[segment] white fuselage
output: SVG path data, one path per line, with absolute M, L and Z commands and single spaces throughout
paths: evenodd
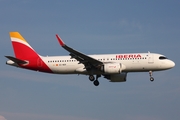
M 4 56 L 9 59 L 6 63 L 6 64 L 26 69 L 43 72 L 49 73 L 62 74 L 82 74 L 89 75 L 89 80 L 92 81 L 95 86 L 98 86 L 99 84 L 98 78 L 102 76 L 112 82 L 124 82 L 126 81 L 127 73 L 130 72 L 149 72 L 150 78 L 151 81 L 155 81 L 154 80 L 152 73 L 154 71 L 166 70 L 174 67 L 175 63 L 164 56 L 164 55 L 153 53 L 147 52 L 149 53 L 136 53 L 114 54 L 91 55 L 88 55 L 84 54 L 72 48 L 65 44 L 63 40 L 56 34 L 56 37 L 59 43 L 62 48 L 69 52 L 69 56 L 56 56 L 44 57 L 39 55 L 28 43 L 21 35 L 19 32 L 10 32 L 10 36 L 14 51 L 15 55 L 15 57 L 11 56 Z M 95 75 L 96 77 L 93 76 Z
M 89 55 L 89 56 L 98 60 L 104 63 L 120 63 L 124 65 L 125 67 L 125 69 L 121 72 L 137 72 L 156 71 L 165 70 L 174 67 L 175 63 L 172 61 L 166 58 L 163 55 L 154 53 L 131 53 L 129 54 L 113 54 L 95 55 Z M 41 57 L 42 59 L 46 64 L 53 72 L 53 73 L 60 74 L 87 74 L 87 72 L 85 68 L 84 70 L 84 65 L 79 63 L 80 62 L 74 59 L 73 58 L 72 60 L 70 56 L 52 56 L 50 57 Z M 42 63 L 39 63 L 38 67 L 42 67 L 41 64 Z M 164 57 L 164 58 L 161 59 L 160 57 Z M 140 55 L 140 57 L 137 56 Z

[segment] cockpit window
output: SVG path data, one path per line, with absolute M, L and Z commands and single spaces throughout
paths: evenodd
M 160 56 L 159 58 L 160 60 L 167 59 L 168 59 L 168 58 L 164 56 Z

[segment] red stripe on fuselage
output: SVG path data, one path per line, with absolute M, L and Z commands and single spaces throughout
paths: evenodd
M 42 72 L 53 73 L 51 69 L 47 66 L 38 54 L 32 49 L 28 46 L 18 42 L 12 42 L 12 46 L 13 44 L 14 51 L 16 58 L 23 60 L 25 60 L 29 62 L 28 64 L 24 65 L 19 65 L 23 68 L 33 70 Z

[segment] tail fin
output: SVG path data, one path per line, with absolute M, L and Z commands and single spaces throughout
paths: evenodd
M 41 56 L 37 54 L 37 53 L 18 32 L 10 32 L 10 36 L 12 44 L 14 50 L 15 58 L 10 56 L 5 56 L 10 60 L 6 62 L 6 64 L 20 67 L 28 69 L 33 70 L 44 72 L 52 73 L 52 71 L 46 64 L 43 60 Z
M 36 52 L 27 42 L 20 34 L 21 33 L 15 32 L 10 32 L 10 36 L 12 44 L 14 51 L 14 55 L 15 53 L 16 58 L 23 60 L 28 60 L 30 57 L 30 59 L 39 57 L 39 56 Z

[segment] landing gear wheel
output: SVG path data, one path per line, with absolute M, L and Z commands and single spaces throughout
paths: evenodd
M 150 82 L 151 80 L 153 83 L 154 79 L 153 76 L 153 72 L 151 71 L 149 71 L 150 78 Z
M 99 85 L 99 81 L 97 80 L 96 80 L 93 82 L 95 86 L 98 86 Z
M 95 79 L 96 78 L 92 75 L 90 75 L 89 78 L 90 81 L 94 81 Z
M 150 77 L 150 81 L 152 81 L 153 83 L 154 79 L 153 77 L 152 77 Z

